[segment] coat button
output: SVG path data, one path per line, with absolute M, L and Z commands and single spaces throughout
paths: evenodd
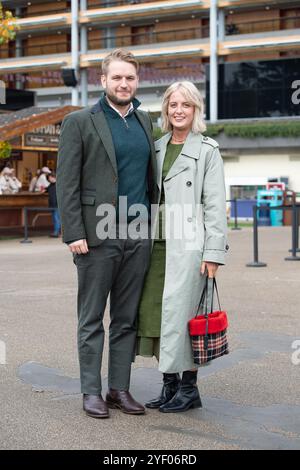
M 186 184 L 189 188 L 192 184 L 192 182 L 191 181 L 187 181 Z
M 229 250 L 229 246 L 228 243 L 225 247 L 225 250 L 228 251 Z
M 187 220 L 188 222 L 192 222 L 193 221 L 192 217 L 188 217 Z

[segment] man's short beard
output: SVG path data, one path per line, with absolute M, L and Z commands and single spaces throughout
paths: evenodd
M 110 95 L 110 94 L 106 92 L 106 95 L 109 100 L 114 104 L 120 106 L 125 106 L 129 105 L 134 97 L 134 95 L 131 95 L 130 98 L 124 99 L 120 99 L 113 95 Z

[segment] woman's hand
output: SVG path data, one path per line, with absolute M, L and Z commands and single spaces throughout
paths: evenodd
M 205 275 L 205 271 L 207 271 L 208 277 L 211 278 L 215 277 L 216 275 L 217 270 L 219 266 L 219 264 L 218 263 L 210 262 L 202 262 L 201 267 L 201 271 L 200 269 L 201 274 Z

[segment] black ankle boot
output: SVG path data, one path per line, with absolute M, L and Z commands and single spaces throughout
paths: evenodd
M 180 377 L 178 373 L 169 374 L 163 373 L 163 385 L 160 396 L 146 403 L 145 406 L 148 408 L 158 408 L 162 405 L 168 402 L 176 393 L 179 388 L 180 384 Z
M 159 411 L 167 413 L 184 412 L 191 408 L 195 408 L 202 407 L 201 399 L 197 385 L 197 371 L 185 371 L 183 374 L 181 384 L 177 392 L 170 401 L 159 407 Z

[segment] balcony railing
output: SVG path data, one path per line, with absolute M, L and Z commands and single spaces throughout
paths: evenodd
M 193 40 L 191 39 L 205 38 L 209 37 L 209 27 L 207 26 L 197 28 L 181 29 L 162 31 L 151 31 L 140 33 L 134 33 L 127 35 L 118 35 L 106 37 L 102 37 L 101 39 L 97 39 L 89 40 L 89 49 L 92 50 L 104 48 L 109 44 L 113 44 L 113 47 L 123 47 L 137 45 L 153 44 L 158 43 L 176 41 Z
M 98 39 L 89 39 L 89 50 L 101 49 L 108 47 L 108 44 L 113 44 L 113 47 L 121 47 L 157 43 L 163 42 L 188 40 L 200 38 L 204 38 L 209 36 L 209 26 L 204 26 L 201 28 L 195 28 L 171 30 L 156 32 L 155 31 L 140 33 L 134 33 L 127 35 L 117 35 L 106 37 L 102 37 Z M 0 58 L 16 57 L 18 55 L 23 57 L 41 55 L 67 53 L 71 51 L 71 41 L 67 40 L 54 43 L 50 43 L 31 45 L 24 44 L 20 47 L 16 46 L 12 41 L 10 48 L 0 47 Z
M 101 38 L 88 40 L 89 50 L 101 49 L 109 47 L 126 47 L 130 46 L 152 44 L 165 42 L 191 40 L 209 37 L 209 24 L 200 26 L 198 28 L 180 29 L 172 29 L 164 31 L 147 31 L 140 33 L 133 33 L 124 35 L 119 34 L 106 37 L 103 33 Z M 279 18 L 268 20 L 259 20 L 251 23 L 247 22 L 232 23 L 232 22 L 226 24 L 226 36 L 237 34 L 250 34 L 269 31 L 276 31 L 300 28 L 300 16 L 292 16 L 294 17 Z M 30 45 L 26 44 L 26 39 L 21 47 L 17 47 L 15 42 L 10 42 L 8 46 L 0 46 L 0 58 L 11 58 L 19 55 L 23 57 L 41 55 L 67 53 L 71 51 L 71 42 L 68 40 L 49 43 Z M 100 32 L 104 32 L 103 29 L 99 29 Z
M 230 19 L 232 21 L 226 23 L 226 35 L 252 34 L 262 32 L 284 30 L 300 28 L 300 16 L 295 16 L 291 17 L 286 17 L 260 20 L 252 22 L 247 21 L 241 22 L 236 23 Z
M 59 41 L 61 42 L 47 44 L 35 45 L 28 45 L 24 44 L 20 47 L 13 45 L 13 47 L 6 48 L 2 46 L 0 49 L 0 59 L 7 58 L 11 58 L 32 56 L 66 53 L 71 52 L 71 41 Z
M 28 18 L 40 16 L 47 16 L 53 14 L 67 13 L 71 11 L 71 9 L 67 7 L 61 7 L 57 6 L 54 11 L 47 11 L 43 10 L 39 11 L 29 11 L 22 9 L 20 14 L 16 15 L 15 10 L 12 10 L 15 16 L 19 19 L 24 18 Z
M 89 10 L 93 9 L 102 8 L 106 8 L 120 6 L 124 5 L 125 6 L 146 3 L 152 3 L 157 2 L 162 0 L 128 0 L 130 1 L 122 0 L 117 0 L 110 2 L 100 1 L 87 7 Z M 22 8 L 21 12 L 18 16 L 18 18 L 26 18 L 30 17 L 43 16 L 51 14 L 71 12 L 71 7 L 60 7 L 59 5 L 52 11 L 38 10 L 32 11 Z M 11 10 L 15 13 L 14 9 Z
M 104 0 L 100 1 L 100 0 L 96 3 L 91 4 L 93 5 L 88 6 L 88 9 L 105 8 L 126 5 L 126 6 L 131 5 L 148 3 L 152 3 L 162 1 L 160 0 L 126 0 L 116 0 L 107 2 Z

